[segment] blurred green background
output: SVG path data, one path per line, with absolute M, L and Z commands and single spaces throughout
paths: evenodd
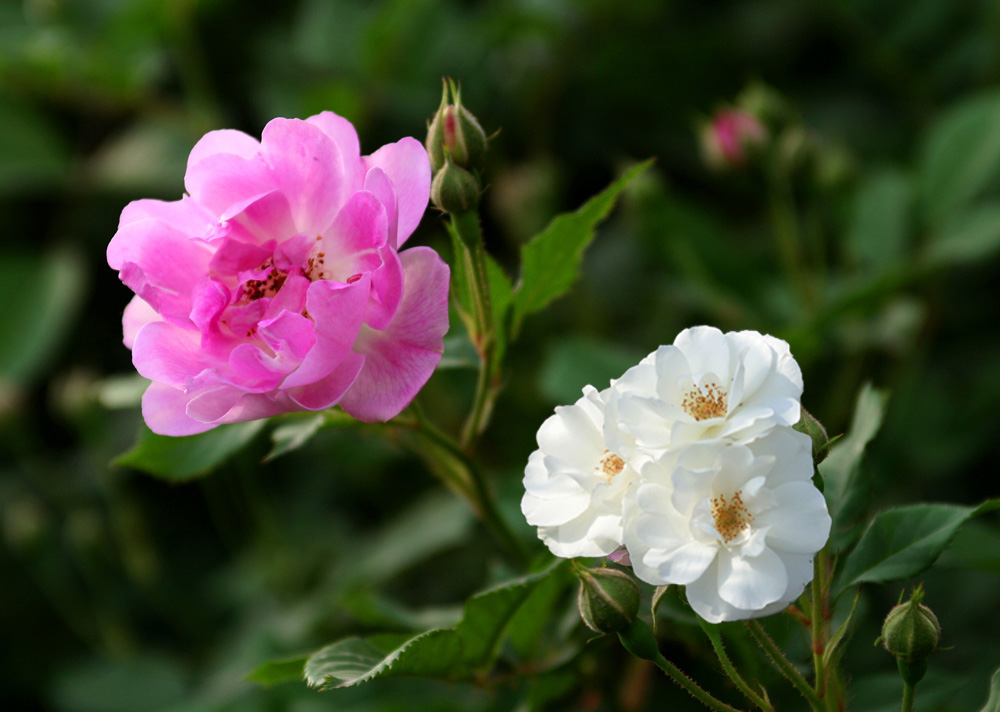
M 140 197 L 180 198 L 187 151 L 205 131 L 230 126 L 258 136 L 267 120 L 333 110 L 355 122 L 365 153 L 407 134 L 420 138 L 439 101 L 442 75 L 461 80 L 465 103 L 492 133 L 483 210 L 489 250 L 515 275 L 517 249 L 555 213 L 575 208 L 631 162 L 655 156 L 657 165 L 633 186 L 593 244 L 574 292 L 528 324 L 511 352 L 506 388 L 479 453 L 521 535 L 535 535 L 517 516 L 521 473 L 538 426 L 555 405 L 574 401 L 586 382 L 600 387 L 685 327 L 699 323 L 769 332 L 788 339 L 805 372 L 805 405 L 836 434 L 847 429 L 856 392 L 867 380 L 891 393 L 884 428 L 871 446 L 863 503 L 871 510 L 920 499 L 972 503 L 998 494 L 994 464 L 1000 398 L 1000 300 L 996 284 L 1000 240 L 1000 3 L 986 0 L 769 0 L 713 3 L 598 0 L 387 1 L 333 0 L 0 0 L 0 705 L 9 710 L 69 712 L 578 709 L 655 709 L 680 695 L 661 677 L 629 663 L 615 646 L 596 642 L 561 668 L 571 671 L 529 702 L 516 682 L 487 689 L 404 680 L 321 694 L 294 683 L 262 688 L 242 679 L 269 658 L 301 654 L 351 631 L 420 629 L 445 619 L 467 594 L 505 575 L 494 546 L 464 506 L 403 450 L 365 430 L 323 430 L 303 448 L 261 465 L 272 425 L 239 432 L 248 444 L 209 477 L 178 484 L 110 464 L 140 433 L 136 382 L 121 338 L 120 315 L 130 296 L 103 259 L 123 205 Z M 972 522 L 925 583 L 952 651 L 940 654 L 927 709 L 978 710 L 1000 656 L 1000 535 L 995 518 Z M 764 82 L 780 100 L 767 159 L 740 172 L 714 173 L 700 159 L 697 123 L 755 82 Z M 848 668 L 858 675 L 858 709 L 893 709 L 893 662 L 872 646 L 880 619 L 901 589 L 886 586 L 867 591 Z M 436 374 L 423 398 L 444 425 L 455 428 L 470 397 L 474 373 L 457 368 Z M 430 211 L 412 241 L 448 251 L 440 218 Z M 675 658 L 712 673 L 714 666 L 679 631 L 671 645 Z M 791 229 L 801 262 L 790 271 L 779 257 L 775 235 Z

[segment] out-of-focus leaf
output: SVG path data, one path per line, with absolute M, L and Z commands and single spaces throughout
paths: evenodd
M 580 397 L 583 386 L 590 384 L 599 390 L 607 388 L 611 379 L 618 378 L 629 368 L 637 363 L 643 356 L 609 343 L 578 336 L 571 336 L 558 342 L 545 358 L 539 379 L 539 390 L 544 397 L 554 403 L 572 404 Z
M 920 175 L 920 195 L 922 211 L 931 223 L 938 223 L 943 219 L 963 209 L 982 193 L 1000 174 L 1000 93 L 992 91 L 964 101 L 942 115 L 929 131 L 923 149 L 919 165 Z
M 903 685 L 897 672 L 893 672 L 860 677 L 852 681 L 851 690 L 851 708 L 868 712 L 899 712 Z M 932 669 L 916 689 L 917 709 L 937 710 L 952 709 L 946 704 L 967 682 L 966 678 L 939 672 Z
M 949 266 L 955 264 L 968 263 L 989 258 L 1000 251 L 1000 202 L 992 201 L 948 220 L 937 230 L 933 233 L 924 255 L 930 265 L 937 266 Z
M 605 218 L 613 207 L 618 196 L 630 181 L 651 165 L 650 160 L 633 167 L 602 192 L 591 199 L 577 211 L 556 216 L 544 231 L 536 236 L 521 249 L 521 275 L 513 295 L 512 334 L 516 335 L 525 317 L 542 309 L 555 299 L 567 292 L 577 278 L 584 250 L 593 238 L 596 225 Z
M 1000 712 L 1000 668 L 998 668 L 991 678 L 989 696 L 985 705 L 981 708 L 980 712 Z
M 0 93 L 0 131 L 4 137 L 0 144 L 0 193 L 20 192 L 63 181 L 67 174 L 69 166 L 69 154 L 60 135 L 50 127 L 43 118 L 27 107 L 7 101 Z
M 143 426 L 139 440 L 131 449 L 114 460 L 113 465 L 131 467 L 170 481 L 181 482 L 206 474 L 248 444 L 263 429 L 265 421 L 260 420 L 243 423 L 222 425 L 201 434 L 179 437 L 164 436 L 153 433 Z
M 273 445 L 272 450 L 264 457 L 264 462 L 268 462 L 303 446 L 328 422 L 324 414 L 316 414 L 303 418 L 297 417 L 276 427 L 271 434 Z
M 125 658 L 119 661 L 104 660 L 96 658 L 67 669 L 55 678 L 50 693 L 54 709 L 64 712 L 160 712 L 180 701 L 187 687 L 181 668 L 168 659 L 143 655 Z
M 463 540 L 473 523 L 473 517 L 467 505 L 459 499 L 446 493 L 437 493 L 418 502 L 402 513 L 386 528 L 365 543 L 360 543 L 357 549 L 335 573 L 335 578 L 343 583 L 355 582 L 375 585 L 392 577 L 421 561 L 428 556 Z
M 859 263 L 875 272 L 896 266 L 905 253 L 910 227 L 910 212 L 913 199 L 911 182 L 908 176 L 898 170 L 886 169 L 868 176 L 859 187 L 854 201 L 852 221 L 847 236 L 847 245 L 853 256 Z
M 968 519 L 979 514 L 1000 508 L 1000 499 L 992 499 L 977 507 L 948 504 L 918 504 L 882 512 L 873 520 L 846 561 L 840 579 L 840 589 L 861 583 L 878 583 L 909 578 L 918 575 L 932 565 Z
M 823 479 L 824 491 L 833 519 L 833 528 L 831 536 L 835 548 L 842 548 L 851 545 L 852 526 L 861 515 L 863 506 L 868 499 L 868 489 L 863 486 L 858 475 L 864 450 L 877 433 L 883 421 L 887 395 L 867 384 L 860 391 L 857 399 L 849 433 L 836 442 L 829 450 L 829 454 L 818 468 Z
M 93 156 L 89 167 L 92 178 L 97 184 L 115 189 L 160 191 L 168 194 L 173 191 L 179 197 L 183 189 L 183 177 L 185 173 L 187 157 L 195 139 L 194 130 L 184 132 L 183 117 L 165 117 L 157 120 L 148 120 L 130 127 L 112 140 Z
M 495 658 L 500 642 L 513 616 L 536 588 L 565 562 L 558 561 L 543 571 L 514 580 L 475 595 L 466 602 L 461 620 L 455 627 L 434 629 L 410 638 L 395 636 L 374 636 L 366 639 L 349 638 L 327 646 L 309 658 L 305 670 L 307 683 L 314 686 L 333 687 L 348 687 L 382 677 L 415 676 L 455 680 L 466 679 L 489 667 Z
M 292 681 L 302 681 L 304 676 L 304 669 L 308 656 L 299 657 L 281 660 L 269 661 L 259 666 L 246 676 L 246 681 L 255 682 L 264 686 L 269 686 Z
M 28 382 L 39 374 L 56 352 L 60 342 L 66 338 L 71 330 L 70 322 L 80 306 L 86 281 L 84 264 L 76 253 L 65 249 L 57 249 L 44 256 L 6 255 L 0 262 L 0 302 L 3 306 L 3 318 L 0 322 L 0 378 L 20 383 Z
M 576 580 L 564 567 L 556 571 L 536 586 L 534 590 L 516 612 L 511 620 L 508 631 L 511 646 L 521 659 L 532 659 L 553 623 L 555 606 L 564 599 L 566 592 Z

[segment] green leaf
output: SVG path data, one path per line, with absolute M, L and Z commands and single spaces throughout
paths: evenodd
M 521 659 L 535 659 L 543 642 L 551 643 L 554 618 L 553 612 L 560 603 L 566 600 L 566 594 L 576 581 L 567 568 L 558 569 L 540 583 L 539 583 L 513 616 L 508 628 L 508 633 L 511 646 Z
M 512 334 L 516 336 L 525 317 L 542 309 L 554 300 L 568 291 L 578 276 L 584 250 L 593 238 L 596 225 L 608 215 L 618 196 L 630 181 L 649 167 L 653 161 L 647 161 L 633 167 L 602 192 L 591 199 L 577 211 L 556 216 L 544 231 L 536 236 L 521 249 L 521 276 L 513 295 Z
M 287 422 L 283 423 L 274 429 L 271 434 L 273 445 L 272 449 L 265 457 L 263 461 L 268 462 L 303 446 L 328 422 L 324 414 L 311 414 L 306 418 L 296 417 Z
M 558 340 L 545 356 L 539 378 L 539 391 L 542 396 L 554 403 L 573 403 L 580 397 L 583 385 L 592 384 L 599 390 L 606 388 L 610 380 L 619 377 L 645 355 L 610 343 L 580 336 L 569 336 Z
M 991 91 L 962 102 L 944 114 L 928 133 L 920 161 L 920 195 L 923 213 L 931 223 L 937 223 L 948 216 L 962 210 L 981 194 L 1000 173 L 1000 93 Z
M 505 352 L 508 340 L 508 328 L 507 317 L 514 295 L 512 282 L 503 269 L 488 253 L 486 257 L 487 276 L 490 292 L 492 319 L 495 343 L 493 358 L 494 369 L 501 363 Z
M 0 302 L 5 310 L 0 326 L 0 379 L 25 384 L 38 377 L 55 355 L 60 344 L 71 331 L 71 322 L 80 307 L 84 288 L 86 267 L 77 252 L 65 249 L 56 249 L 43 256 L 8 254 L 0 262 Z
M 991 679 L 989 696 L 985 705 L 981 708 L 980 712 L 1000 712 L 1000 667 L 994 673 Z
M 464 605 L 462 618 L 454 627 L 434 629 L 412 637 L 396 635 L 346 639 L 325 647 L 309 658 L 305 668 L 306 681 L 312 686 L 349 687 L 381 677 L 416 676 L 453 680 L 467 679 L 488 668 L 496 657 L 500 642 L 512 618 L 537 587 L 566 562 L 560 560 L 538 573 L 526 576 L 474 595 Z
M 247 682 L 254 682 L 267 687 L 286 682 L 303 680 L 305 666 L 308 656 L 301 656 L 282 660 L 269 661 L 257 667 L 244 678 Z
M 1000 202 L 992 201 L 955 217 L 945 222 L 943 226 L 932 234 L 924 256 L 932 266 L 943 267 L 988 259 L 1000 249 Z
M 658 610 L 665 594 L 670 590 L 670 584 L 666 585 L 660 585 L 655 588 L 651 601 L 651 611 L 652 623 L 654 634 L 657 632 Z
M 853 542 L 853 524 L 860 519 L 868 499 L 868 487 L 864 478 L 859 477 L 864 450 L 879 430 L 884 418 L 887 394 L 866 383 L 858 395 L 849 433 L 832 445 L 826 458 L 818 467 L 823 480 L 824 492 L 833 520 L 832 540 L 835 548 L 845 548 Z
M 848 557 L 841 575 L 839 590 L 862 583 L 879 583 L 910 578 L 921 573 L 933 564 L 958 532 L 961 526 L 972 517 L 1000 507 L 1000 498 L 986 501 L 978 507 L 944 504 L 920 504 L 889 510 L 878 515 L 867 528 L 854 551 Z
M 854 200 L 852 221 L 847 234 L 847 246 L 855 260 L 865 267 L 877 272 L 896 266 L 905 253 L 909 236 L 913 191 L 910 178 L 899 170 L 885 169 L 868 176 L 859 187 Z
M 243 423 L 222 425 L 201 434 L 179 437 L 174 437 L 155 434 L 143 425 L 139 440 L 130 450 L 116 458 L 112 464 L 134 468 L 176 482 L 183 482 L 206 474 L 248 444 L 262 429 L 266 421 L 260 420 Z
M 466 504 L 452 495 L 440 491 L 414 503 L 395 518 L 391 524 L 359 545 L 353 555 L 345 558 L 336 571 L 334 578 L 345 585 L 357 583 L 371 585 L 387 580 L 446 547 L 456 545 L 466 537 L 473 522 L 473 516 Z

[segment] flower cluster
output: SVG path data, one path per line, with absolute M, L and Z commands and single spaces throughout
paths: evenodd
M 363 157 L 353 125 L 326 111 L 306 120 L 275 119 L 266 125 L 260 141 L 236 130 L 208 132 L 190 151 L 185 178 L 186 195 L 178 201 L 140 200 L 127 205 L 106 254 L 109 263 L 136 295 L 124 312 L 124 339 L 139 373 L 152 381 L 143 398 L 143 415 L 152 431 L 173 436 L 199 433 L 221 424 L 250 420 L 296 410 L 319 410 L 338 404 L 361 421 L 386 420 L 401 412 L 427 380 L 441 358 L 448 321 L 448 266 L 426 246 L 399 251 L 418 224 L 428 204 L 431 176 L 429 160 L 421 143 L 409 137 Z
M 812 577 L 812 558 L 828 539 L 831 522 L 823 496 L 813 484 L 812 439 L 792 428 L 801 416 L 802 375 L 785 341 L 750 331 L 724 333 L 706 325 L 684 330 L 670 346 L 662 346 L 601 392 L 588 385 L 575 405 L 558 407 L 537 433 L 539 449 L 530 455 L 525 472 L 522 511 L 549 549 L 559 557 L 606 556 L 624 546 L 636 576 L 651 585 L 685 584 L 689 604 L 710 623 L 769 615 L 785 608 L 801 594 Z

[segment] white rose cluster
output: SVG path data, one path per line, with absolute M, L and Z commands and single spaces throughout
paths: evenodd
M 713 623 L 771 615 L 784 609 L 802 593 L 812 577 L 812 560 L 829 536 L 831 521 L 823 496 L 813 484 L 812 439 L 792 428 L 801 417 L 802 374 L 785 341 L 752 331 L 726 332 L 702 325 L 682 331 L 671 345 L 660 347 L 601 392 L 588 385 L 576 404 L 558 407 L 537 432 L 538 449 L 530 455 L 524 477 L 523 514 L 553 554 L 564 558 L 607 556 L 624 545 L 635 574 L 646 583 L 685 585 L 689 604 L 702 618 Z

